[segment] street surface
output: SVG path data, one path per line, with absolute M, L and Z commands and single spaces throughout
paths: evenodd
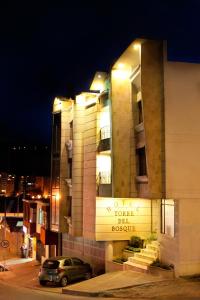
M 62 294 L 62 288 L 57 286 L 49 285 L 41 287 L 38 282 L 38 273 L 40 266 L 37 262 L 31 261 L 24 264 L 9 266 L 10 271 L 4 272 L 0 272 L 0 300 L 39 300 L 46 299 L 51 300 L 51 299 L 82 300 L 80 299 L 87 300 L 92 299 L 92 297 L 88 297 L 74 296 L 66 294 Z M 130 299 L 139 300 L 200 300 L 200 277 L 187 280 L 183 279 L 167 280 L 156 282 L 148 283 L 127 288 L 103 292 L 97 297 L 99 300 L 112 299 L 122 299 L 126 300 Z
M 55 299 L 60 300 L 64 299 L 69 300 L 81 300 L 79 299 L 87 300 L 91 300 L 91 297 L 86 297 L 74 296 L 59 294 L 46 291 L 34 290 L 26 288 L 19 287 L 15 287 L 11 285 L 7 286 L 9 285 L 0 282 L 0 300 L 28 300 L 53 300 Z M 115 298 L 113 298 L 106 298 L 106 299 L 111 300 Z M 105 298 L 103 298 L 99 297 L 98 299 L 100 300 Z
M 119 299 L 124 299 L 147 300 L 200 300 L 200 278 L 196 279 L 192 279 L 188 280 L 182 279 L 168 280 L 160 282 L 146 284 L 144 285 L 121 289 L 122 290 L 108 291 L 101 294 L 101 296 L 116 297 Z

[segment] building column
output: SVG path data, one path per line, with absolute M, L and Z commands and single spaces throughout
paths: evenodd
M 109 261 L 110 263 L 113 259 L 113 241 L 107 241 L 109 242 L 105 242 L 105 271 L 107 272 L 109 269 L 109 265 L 108 267 Z

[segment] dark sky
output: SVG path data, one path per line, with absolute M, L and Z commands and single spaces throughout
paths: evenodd
M 186 59 L 191 61 L 200 60 L 200 1 L 187 1 L 181 0 L 165 1 L 141 0 L 119 1 L 115 0 L 99 1 L 75 0 L 71 1 L 65 0 L 47 1 L 43 0 L 37 1 L 10 1 L 1 1 L 0 8 L 0 95 L 1 103 L 0 132 L 0 143 L 5 142 L 50 143 L 51 129 L 51 109 L 53 98 L 57 95 L 72 96 L 88 88 L 94 74 L 97 70 L 108 71 L 115 60 L 135 38 L 140 37 L 168 39 L 171 58 Z

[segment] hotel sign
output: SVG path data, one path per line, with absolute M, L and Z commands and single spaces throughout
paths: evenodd
M 151 210 L 150 201 L 145 199 L 129 198 L 110 198 L 96 197 L 96 240 L 99 241 L 122 240 L 129 240 L 132 235 L 136 234 L 136 232 L 148 231 L 150 228 L 150 220 Z

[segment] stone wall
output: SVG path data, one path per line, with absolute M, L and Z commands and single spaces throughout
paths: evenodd
M 75 256 L 78 257 L 83 260 L 89 262 L 92 266 L 94 274 L 99 274 L 103 272 L 104 272 L 105 264 L 105 242 L 98 242 L 80 237 L 74 237 L 70 236 L 67 234 L 63 234 L 63 255 Z

